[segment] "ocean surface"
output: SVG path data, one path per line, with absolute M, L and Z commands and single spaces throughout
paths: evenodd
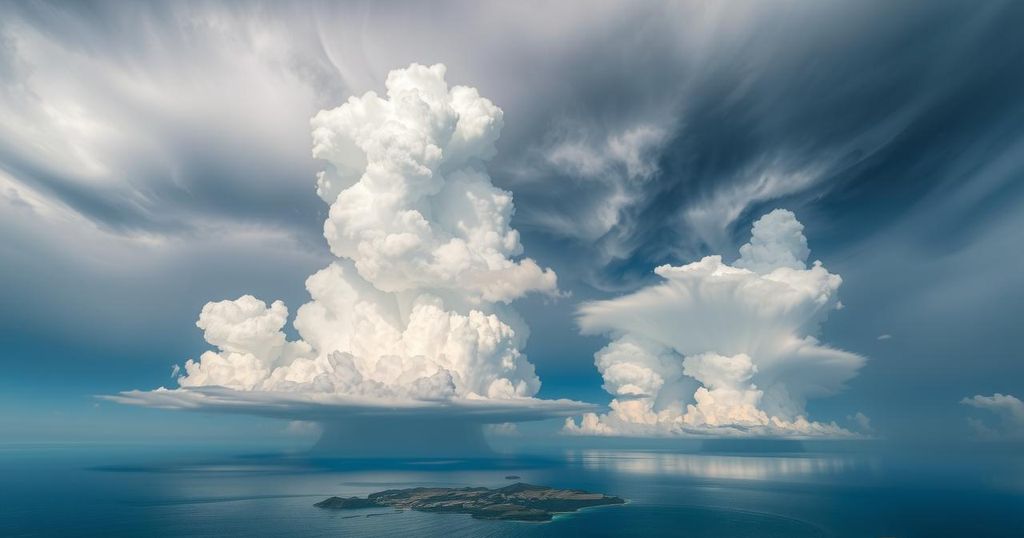
M 570 450 L 539 456 L 512 456 L 489 459 L 376 461 L 313 459 L 301 456 L 133 447 L 23 445 L 0 447 L 0 536 L 508 536 L 553 536 L 844 537 L 1024 536 L 1024 456 L 1013 453 L 954 457 L 927 453 L 895 455 L 802 452 L 761 455 L 614 450 Z M 330 495 L 364 495 L 385 489 L 424 486 L 502 486 L 513 482 L 506 475 L 519 475 L 519 481 L 555 487 L 587 489 L 628 498 L 627 505 L 587 509 L 544 523 L 479 521 L 465 515 L 374 509 L 330 512 L 312 505 Z

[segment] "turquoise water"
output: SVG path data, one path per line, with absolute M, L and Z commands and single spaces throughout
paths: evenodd
M 664 451 L 576 450 L 551 455 L 477 460 L 351 461 L 268 455 L 235 455 L 224 452 L 76 446 L 27 446 L 0 448 L 0 536 L 163 536 L 286 535 L 309 536 L 675 536 L 708 537 L 1024 536 L 1024 459 L 1013 454 L 981 457 L 807 453 L 762 456 L 676 453 Z M 329 495 L 363 495 L 384 489 L 423 486 L 500 486 L 510 484 L 505 475 L 519 475 L 524 482 L 597 491 L 629 498 L 628 505 L 590 509 L 558 517 L 551 523 L 489 522 L 458 515 L 375 509 L 333 512 L 311 506 Z

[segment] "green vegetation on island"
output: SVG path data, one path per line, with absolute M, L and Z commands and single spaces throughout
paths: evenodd
M 618 497 L 572 489 L 558 489 L 521 483 L 517 483 L 505 487 L 494 489 L 479 487 L 455 488 L 415 488 L 383 491 L 371 494 L 367 498 L 349 497 L 331 497 L 314 505 L 318 507 L 328 509 L 351 509 L 387 507 L 428 512 L 469 514 L 476 519 L 530 521 L 549 521 L 555 513 L 573 512 L 587 507 L 622 504 L 626 501 Z

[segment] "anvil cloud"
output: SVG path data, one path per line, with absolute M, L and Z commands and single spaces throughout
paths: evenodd
M 614 340 L 595 355 L 596 363 L 603 376 L 605 389 L 615 397 L 607 415 L 586 414 L 579 423 L 566 419 L 567 433 L 598 435 L 686 435 L 848 436 L 853 434 L 833 423 L 813 422 L 806 417 L 806 399 L 837 393 L 865 362 L 862 356 L 825 346 L 813 336 L 830 311 L 842 306 L 836 296 L 842 280 L 818 262 L 807 268 L 808 246 L 802 227 L 792 212 L 776 209 L 754 223 L 751 241 L 740 248 L 740 257 L 732 266 L 712 255 L 684 266 L 659 266 L 655 271 L 664 281 L 619 298 L 582 305 L 578 322 L 586 333 L 608 333 Z

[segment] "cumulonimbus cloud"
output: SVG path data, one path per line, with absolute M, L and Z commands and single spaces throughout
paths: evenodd
M 730 266 L 714 255 L 681 267 L 665 265 L 654 270 L 664 281 L 620 298 L 588 303 L 579 308 L 579 323 L 584 332 L 609 334 L 613 341 L 595 354 L 595 362 L 603 377 L 605 389 L 614 396 L 609 414 L 585 414 L 579 423 L 567 418 L 565 432 L 589 435 L 688 435 L 849 436 L 854 434 L 833 423 L 813 422 L 806 417 L 805 406 L 807 399 L 837 393 L 865 362 L 862 356 L 823 345 L 814 336 L 827 314 L 841 305 L 836 296 L 842 280 L 817 261 L 807 268 L 808 247 L 802 226 L 790 211 L 776 209 L 754 223 L 751 241 L 740 249 L 741 257 Z
M 502 110 L 468 86 L 447 86 L 444 65 L 415 65 L 389 73 L 386 97 L 370 92 L 313 117 L 313 155 L 328 164 L 317 180 L 317 194 L 331 206 L 323 231 L 336 261 L 306 279 L 311 301 L 298 308 L 293 325 L 300 338 L 290 342 L 284 332 L 290 312 L 280 300 L 269 304 L 251 295 L 205 305 L 196 324 L 214 349 L 186 362 L 176 390 L 129 391 L 114 398 L 121 402 L 164 407 L 197 408 L 292 417 L 367 413 L 384 408 L 420 413 L 436 408 L 455 415 L 485 416 L 498 422 L 563 414 L 589 406 L 576 402 L 535 400 L 541 382 L 523 352 L 528 334 L 527 326 L 507 303 L 530 292 L 558 294 L 556 273 L 523 256 L 518 233 L 511 228 L 512 194 L 494 186 L 485 169 L 503 124 Z

